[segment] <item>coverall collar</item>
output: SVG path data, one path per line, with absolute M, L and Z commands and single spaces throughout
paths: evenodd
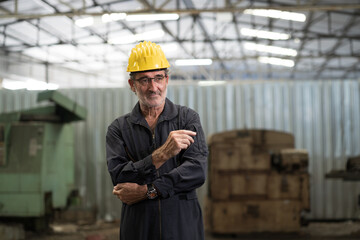
M 165 100 L 165 105 L 163 110 L 159 117 L 158 122 L 159 123 L 162 121 L 172 119 L 178 115 L 178 110 L 175 104 L 171 102 L 167 97 Z M 142 115 L 139 102 L 137 102 L 137 103 L 132 110 L 130 114 L 131 123 L 132 122 L 136 124 L 147 125 L 145 124 L 146 122 L 145 117 Z

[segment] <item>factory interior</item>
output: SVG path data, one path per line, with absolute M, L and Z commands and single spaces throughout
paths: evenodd
M 117 118 L 131 112 L 140 98 L 129 85 L 129 73 L 127 69 L 132 48 L 144 41 L 159 44 L 170 65 L 166 97 L 174 103 L 193 109 L 198 113 L 209 153 L 207 157 L 206 180 L 196 191 L 201 210 L 206 240 L 251 239 L 314 240 L 337 239 L 360 239 L 360 0 L 65 0 L 0 0 L 0 240 L 114 240 L 119 238 L 122 203 L 113 193 L 114 185 L 108 171 L 106 141 L 108 127 Z

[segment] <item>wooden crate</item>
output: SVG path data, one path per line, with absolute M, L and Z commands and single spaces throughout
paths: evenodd
M 214 134 L 208 138 L 208 143 L 210 147 L 219 143 L 232 143 L 235 141 L 239 143 L 247 143 L 252 145 L 258 148 L 260 147 L 264 151 L 269 151 L 272 153 L 277 152 L 281 149 L 286 148 L 294 148 L 294 138 L 292 134 L 278 131 L 267 130 L 255 129 L 250 130 L 239 130 L 227 131 L 219 133 Z
M 294 143 L 293 136 L 290 134 L 276 131 L 254 130 L 236 130 L 215 134 L 209 139 L 210 155 L 210 164 L 211 169 L 224 170 L 270 170 L 271 164 L 271 155 L 280 151 L 281 149 L 286 148 L 293 147 Z
M 268 178 L 268 173 L 250 172 L 243 172 L 241 173 L 235 172 L 217 171 L 213 171 L 210 177 L 210 197 L 215 200 L 255 199 L 266 199 L 268 192 L 267 186 Z
M 212 147 L 211 150 L 210 165 L 211 169 L 235 171 L 236 170 L 270 170 L 271 163 L 270 154 L 266 152 L 256 154 L 252 154 L 252 145 L 248 144 L 240 144 L 236 145 L 234 144 L 230 145 L 220 144 Z
M 204 201 L 204 228 L 206 232 L 211 232 L 212 230 L 212 210 L 213 212 L 212 202 L 213 202 L 209 196 L 205 196 Z
M 269 183 L 267 186 L 269 199 L 283 199 L 300 200 L 301 198 L 301 186 L 302 184 L 299 175 L 283 174 L 279 174 L 275 172 L 269 175 Z
M 211 210 L 207 214 L 207 227 L 212 233 L 231 234 L 255 232 L 296 232 L 300 230 L 300 220 L 301 202 L 299 201 L 283 200 L 249 200 L 245 201 L 211 201 Z
M 309 178 L 309 174 L 305 173 L 297 174 L 288 174 L 284 173 L 280 174 L 275 171 L 226 171 L 212 170 L 210 176 L 209 188 L 210 190 L 209 196 L 214 200 L 237 200 L 251 199 L 253 200 L 258 199 L 281 200 L 297 200 L 301 202 L 304 210 L 310 210 Z
M 265 146 L 264 148 L 270 153 L 276 153 L 285 148 L 293 148 L 295 147 L 295 143 L 293 135 L 288 133 L 276 131 L 263 131 L 264 139 L 263 141 L 258 143 L 260 145 L 264 144 Z
M 310 210 L 309 185 L 309 174 L 305 173 L 297 174 L 278 174 L 277 172 L 273 172 L 269 175 L 269 179 L 267 187 L 268 192 L 267 193 L 268 199 L 273 200 L 297 200 L 301 202 L 302 209 L 306 210 Z
M 282 149 L 280 152 L 281 166 L 284 171 L 288 171 L 293 172 L 297 171 L 306 172 L 307 170 L 309 160 L 308 151 L 303 149 L 295 149 L 291 148 L 293 149 Z
M 301 206 L 303 210 L 310 211 L 310 175 L 307 173 L 303 173 L 305 174 L 301 174 L 301 202 L 302 206 Z
M 243 143 L 252 143 L 252 140 L 251 131 L 247 130 L 233 130 L 231 131 L 226 131 L 214 134 L 209 137 L 208 141 L 207 141 L 210 146 L 214 144 L 228 142 L 233 142 L 235 139 L 242 142 Z

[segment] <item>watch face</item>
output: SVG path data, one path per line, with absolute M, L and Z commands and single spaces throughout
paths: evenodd
M 148 189 L 147 196 L 149 199 L 153 199 L 157 197 L 157 192 L 155 188 L 151 185 L 148 185 Z
M 157 197 L 157 195 L 156 190 L 154 191 L 152 191 L 148 193 L 148 197 L 149 199 L 153 199 Z

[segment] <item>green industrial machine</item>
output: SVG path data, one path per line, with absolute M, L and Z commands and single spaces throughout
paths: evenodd
M 38 219 L 48 215 L 52 209 L 66 207 L 69 194 L 74 190 L 74 135 L 71 122 L 85 119 L 87 110 L 56 91 L 45 91 L 38 94 L 38 102 L 48 100 L 52 104 L 22 111 L 2 114 L 0 116 L 0 218 L 12 218 L 16 217 Z

